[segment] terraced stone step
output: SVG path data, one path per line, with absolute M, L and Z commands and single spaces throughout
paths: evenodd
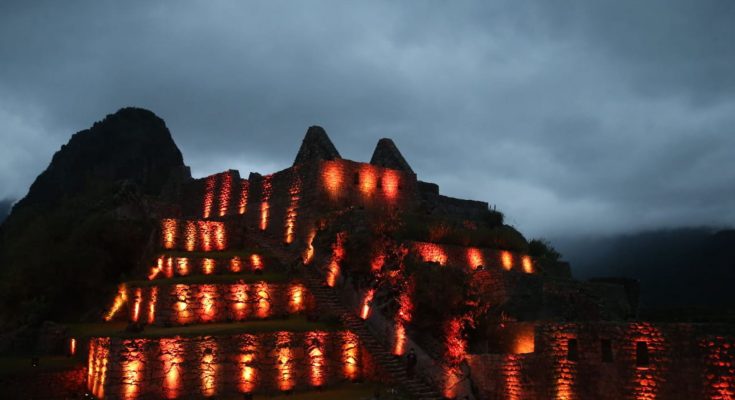
M 117 311 L 109 314 L 110 318 L 124 319 L 136 323 L 169 326 L 261 319 L 312 312 L 316 301 L 304 284 L 297 281 L 275 280 L 271 282 L 258 279 L 265 277 L 252 275 L 242 279 L 236 276 L 187 277 L 167 280 L 131 282 L 124 288 L 125 307 L 119 306 Z M 286 278 L 282 275 L 277 277 Z

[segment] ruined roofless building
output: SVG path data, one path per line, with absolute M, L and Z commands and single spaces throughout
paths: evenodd
M 567 263 L 531 256 L 527 240 L 484 202 L 442 196 L 437 185 L 421 181 L 391 139 L 380 139 L 368 164 L 342 158 L 322 127 L 311 126 L 290 168 L 269 174 L 250 173 L 246 180 L 234 169 L 199 179 L 186 178 L 171 187 L 160 228 L 158 245 L 145 281 L 123 283 L 106 320 L 127 320 L 134 326 L 162 327 L 160 335 L 92 338 L 89 347 L 88 388 L 96 397 L 114 399 L 205 397 L 314 390 L 348 381 L 380 381 L 399 386 L 417 398 L 546 399 L 733 399 L 735 341 L 731 327 L 707 324 L 658 324 L 637 320 L 637 285 L 627 279 L 573 280 Z M 191 336 L 166 335 L 166 328 L 232 322 L 228 330 Z M 412 348 L 417 356 L 415 371 L 406 371 L 403 359 Z M 257 328 L 260 319 L 272 322 L 274 329 Z M 306 319 L 297 330 L 291 321 Z

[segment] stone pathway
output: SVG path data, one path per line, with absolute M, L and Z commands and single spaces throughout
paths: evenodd
M 393 379 L 395 384 L 412 395 L 415 399 L 442 400 L 443 396 L 430 386 L 416 377 L 410 379 L 406 374 L 405 365 L 401 357 L 393 355 L 375 336 L 367 327 L 364 321 L 348 310 L 338 298 L 334 289 L 327 286 L 324 280 L 314 268 L 308 268 L 304 273 L 305 284 L 315 298 L 319 306 L 325 307 L 338 313 L 344 326 L 357 335 L 365 347 L 370 353 L 377 364 Z M 295 256 L 282 247 L 274 244 L 262 237 L 252 238 L 261 246 L 269 251 L 284 264 L 295 258 Z

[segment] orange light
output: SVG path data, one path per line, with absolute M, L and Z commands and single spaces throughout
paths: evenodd
M 405 328 L 402 322 L 396 322 L 395 335 L 395 342 L 393 352 L 393 354 L 399 356 L 403 355 L 405 351 L 406 335 Z
M 335 286 L 340 273 L 340 267 L 337 261 L 333 259 L 329 264 L 327 273 L 326 282 L 329 287 L 333 287 Z
M 185 250 L 191 252 L 196 249 L 197 241 L 197 229 L 195 221 L 187 221 L 185 231 Z
M 577 370 L 576 362 L 568 359 L 567 355 L 569 343 L 571 339 L 576 339 L 573 334 L 562 332 L 558 332 L 553 335 L 551 344 L 554 355 L 553 371 L 555 384 L 554 383 L 555 400 L 572 400 L 576 398 L 575 387 L 576 384 Z
M 520 332 L 518 336 L 515 339 L 513 345 L 513 350 L 514 354 L 523 354 L 532 353 L 535 351 L 534 334 L 532 330 L 529 332 Z
M 521 383 L 521 364 L 519 360 L 519 356 L 512 354 L 507 354 L 502 365 L 502 372 L 505 382 L 505 390 L 508 400 L 519 400 L 523 398 L 523 386 Z
M 165 399 L 175 399 L 179 397 L 181 392 L 182 378 L 181 364 L 184 362 L 183 353 L 184 355 L 184 348 L 179 337 L 175 338 L 163 338 L 159 341 L 161 352 L 160 359 L 161 359 L 164 378 L 162 388 Z
M 104 318 L 105 321 L 110 321 L 116 314 L 119 310 L 127 301 L 127 289 L 125 284 L 121 284 L 118 289 L 118 293 L 115 298 L 113 304 L 111 308 Z
M 700 343 L 700 348 L 706 354 L 705 359 L 705 371 L 704 378 L 705 396 L 709 399 L 715 399 L 730 400 L 735 399 L 735 374 L 733 374 L 733 368 L 735 365 L 735 345 L 729 337 L 722 335 L 705 337 Z
M 210 275 L 214 273 L 215 269 L 215 260 L 210 258 L 204 258 L 202 262 L 202 267 L 204 276 L 205 275 Z
M 88 372 L 87 387 L 94 396 L 101 399 L 104 397 L 104 392 L 109 352 L 110 338 L 92 338 L 89 345 L 88 366 Z
M 234 256 L 230 261 L 230 268 L 231 272 L 236 273 L 238 273 L 242 271 L 242 261 L 240 257 L 238 256 Z
M 176 242 L 178 230 L 178 221 L 174 219 L 163 219 L 161 223 L 161 227 L 163 239 L 163 245 L 165 249 L 174 249 L 176 246 Z
M 225 224 L 221 222 L 214 222 L 215 242 L 215 246 L 218 251 L 224 251 L 227 247 L 227 237 L 226 233 Z
M 379 254 L 375 255 L 371 262 L 371 270 L 373 273 L 377 273 L 381 271 L 383 266 L 385 262 L 385 256 L 381 251 Z
M 365 294 L 365 296 L 363 300 L 362 305 L 360 316 L 363 320 L 366 320 L 369 316 L 370 311 L 373 298 L 374 297 L 375 289 L 369 289 Z
M 145 343 L 145 339 L 140 339 L 136 340 L 123 340 L 123 348 L 130 349 L 135 349 L 121 355 L 123 358 L 121 365 L 122 369 L 122 377 L 121 381 L 122 391 L 122 398 L 126 400 L 132 400 L 137 399 L 140 394 L 143 374 L 145 352 L 141 350 Z
M 461 370 L 457 367 L 449 367 L 444 369 L 444 375 L 443 390 L 445 398 L 456 398 L 457 394 L 457 385 L 461 382 L 462 378 L 462 374 Z
M 289 190 L 290 201 L 288 209 L 286 211 L 286 223 L 285 242 L 288 244 L 293 243 L 295 226 L 298 213 L 297 213 L 300 197 L 301 185 L 301 181 L 298 175 L 294 175 L 293 181 Z
M 336 199 L 340 193 L 344 178 L 343 177 L 343 172 L 341 166 L 335 161 L 326 161 L 323 166 L 322 171 L 322 181 L 331 199 Z
M 198 226 L 200 241 L 201 250 L 207 252 L 212 250 L 212 225 L 209 224 L 208 221 L 198 221 Z
M 74 356 L 76 353 L 76 339 L 71 337 L 69 347 L 69 352 L 70 356 Z
M 276 332 L 276 352 L 277 356 L 276 365 L 278 372 L 278 385 L 280 390 L 284 391 L 288 391 L 292 389 L 294 385 L 294 379 L 292 375 L 293 371 L 291 345 L 291 334 L 288 332 Z
M 247 209 L 248 191 L 249 185 L 249 181 L 245 180 L 241 180 L 241 190 L 239 202 L 238 207 L 238 213 L 242 215 L 246 213 Z
M 251 264 L 254 271 L 261 271 L 263 268 L 263 264 L 260 255 L 256 254 L 252 254 L 251 257 Z
M 239 359 L 240 370 L 241 370 L 239 382 L 239 390 L 244 393 L 250 393 L 254 391 L 256 387 L 257 370 L 255 366 L 257 361 L 256 357 L 258 348 L 257 339 L 254 335 L 244 334 L 246 335 L 242 335 L 242 343 L 240 347 L 241 353 Z
M 511 253 L 507 251 L 502 251 L 501 253 L 501 257 L 502 267 L 506 270 L 511 270 L 513 266 L 513 257 Z
M 326 282 L 329 287 L 334 287 L 338 280 L 340 273 L 340 263 L 342 262 L 345 253 L 344 244 L 346 240 L 346 232 L 341 232 L 337 234 L 335 242 L 332 246 L 332 257 L 327 271 Z
M 376 169 L 371 165 L 367 164 L 363 164 L 360 170 L 359 181 L 359 185 L 361 193 L 365 196 L 370 197 L 374 192 L 376 187 L 377 177 Z
M 247 317 L 248 311 L 248 293 L 247 295 L 248 287 L 246 284 L 234 284 L 230 286 L 231 296 L 231 304 L 233 316 L 233 319 L 237 321 L 243 320 Z
M 447 255 L 443 248 L 439 245 L 432 243 L 416 243 L 415 246 L 419 254 L 424 262 L 432 262 L 437 263 L 443 266 L 447 264 Z
M 201 391 L 204 397 L 217 395 L 217 385 L 219 369 L 219 366 L 217 358 L 217 352 L 218 348 L 216 342 L 212 337 L 204 339 L 199 345 L 200 359 L 200 371 Z
M 185 257 L 181 257 L 176 259 L 176 271 L 177 275 L 182 276 L 187 276 L 189 273 L 189 259 Z
M 476 248 L 467 248 L 467 257 L 469 265 L 472 269 L 476 269 L 480 266 L 484 266 L 485 264 L 484 256 L 480 250 Z
M 400 177 L 398 172 L 390 169 L 386 169 L 383 174 L 382 183 L 383 191 L 387 199 L 392 200 L 396 199 L 397 197 L 400 184 Z
M 229 205 L 230 201 L 232 186 L 232 176 L 230 173 L 226 173 L 222 175 L 221 184 L 219 196 L 219 216 L 221 217 L 226 215 L 229 209 Z
M 532 260 L 530 256 L 523 256 L 522 259 L 522 264 L 523 270 L 524 272 L 529 274 L 534 272 L 533 264 Z
M 267 283 L 263 282 L 259 282 L 255 287 L 256 301 L 256 317 L 261 318 L 266 318 L 270 316 L 271 303 L 270 300 L 270 291 Z
M 217 312 L 216 302 L 217 294 L 217 285 L 207 284 L 205 285 L 200 285 L 199 288 L 200 293 L 199 293 L 201 304 L 201 311 L 200 320 L 203 322 L 211 322 L 215 320 Z
M 342 348 L 342 359 L 345 377 L 350 380 L 354 380 L 358 378 L 359 370 L 359 341 L 356 334 L 350 331 L 347 331 L 342 334 L 343 343 Z
M 327 334 L 324 332 L 306 332 L 305 339 L 307 349 L 309 368 L 309 376 L 311 385 L 315 387 L 320 387 L 324 384 L 326 360 L 324 354 L 325 343 Z
M 451 318 L 445 326 L 445 336 L 446 344 L 445 342 L 446 352 L 445 357 L 451 365 L 456 366 L 465 358 L 467 343 L 462 334 L 463 326 L 462 320 L 459 318 Z
M 312 228 L 307 238 L 307 243 L 305 251 L 304 250 L 303 261 L 304 265 L 309 265 L 313 259 L 314 253 L 313 241 L 316 235 L 316 229 Z
M 216 176 L 214 175 L 207 178 L 205 182 L 205 191 L 203 201 L 203 217 L 206 219 L 210 217 L 213 205 L 215 187 L 216 183 Z
M 186 324 L 192 322 L 192 314 L 188 304 L 190 295 L 190 289 L 189 285 L 178 284 L 173 287 L 173 293 L 176 299 L 176 301 L 173 306 L 174 310 L 176 314 L 176 319 L 179 324 Z
M 405 327 L 412 319 L 413 306 L 409 294 L 411 290 L 410 287 L 399 295 L 398 301 L 399 303 L 399 308 L 395 318 L 395 342 L 393 352 L 396 355 L 403 355 L 405 351 L 405 344 L 407 340 Z
M 168 278 L 173 278 L 174 273 L 173 268 L 173 258 L 171 257 L 167 257 L 166 261 L 165 272 L 165 276 Z
M 305 289 L 303 285 L 299 284 L 293 284 L 290 289 L 290 298 L 289 307 L 291 313 L 297 313 L 303 311 L 304 307 L 304 293 Z
M 164 257 L 160 255 L 157 259 L 157 264 L 156 266 L 151 268 L 151 273 L 148 275 L 148 279 L 151 280 L 155 279 L 158 275 L 159 273 L 163 271 Z
M 155 310 L 157 301 L 158 289 L 158 288 L 159 287 L 155 286 L 150 289 L 150 298 L 148 306 L 148 322 L 149 324 L 153 324 L 155 320 Z
M 641 365 L 636 367 L 633 379 L 633 392 L 635 400 L 653 400 L 659 398 L 659 392 L 663 379 L 660 367 L 662 363 L 656 362 L 659 354 L 666 351 L 665 339 L 660 329 L 648 323 L 632 324 L 627 335 L 627 344 L 630 348 L 630 353 L 633 353 L 633 358 L 635 358 L 636 348 L 638 342 L 645 342 L 648 350 L 651 361 L 646 366 Z
M 142 289 L 140 288 L 136 288 L 134 298 L 133 308 L 132 312 L 131 319 L 134 322 L 138 322 L 140 313 L 140 308 L 142 300 Z
M 261 204 L 261 209 L 260 230 L 266 230 L 268 225 L 269 219 L 269 207 L 270 209 L 269 201 L 272 191 L 272 175 L 268 175 L 263 177 L 262 183 Z

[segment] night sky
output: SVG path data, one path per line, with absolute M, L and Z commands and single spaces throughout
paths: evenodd
M 230 168 L 268 173 L 290 166 L 308 125 L 323 125 L 343 157 L 367 162 L 379 137 L 392 137 L 421 179 L 438 183 L 444 194 L 487 201 L 506 214 L 506 220 L 530 237 L 614 233 L 682 226 L 733 226 L 735 220 L 735 1 L 552 1 L 525 2 L 515 1 L 329 2 L 219 2 L 2 1 L 0 9 L 0 200 L 20 198 L 69 136 L 124 106 L 148 108 L 165 120 L 194 175 L 199 177 Z

